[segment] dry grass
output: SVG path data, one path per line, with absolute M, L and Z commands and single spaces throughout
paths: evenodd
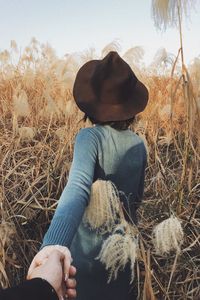
M 73 102 L 71 89 L 76 72 L 80 65 L 88 59 L 95 57 L 94 51 L 78 55 L 68 55 L 62 60 L 57 58 L 51 48 L 47 45 L 40 45 L 34 38 L 31 43 L 21 55 L 14 66 L 11 60 L 18 56 L 17 51 L 17 45 L 13 43 L 10 51 L 0 53 L 0 185 L 0 215 L 1 219 L 0 236 L 1 249 L 0 254 L 0 281 L 3 287 L 20 282 L 24 277 L 31 260 L 38 249 L 43 236 L 55 209 L 57 201 L 66 183 L 72 158 L 74 137 L 79 128 L 86 125 L 81 122 L 82 114 L 78 111 Z M 185 103 L 182 87 L 178 76 L 170 77 L 170 70 L 165 72 L 165 76 L 153 73 L 152 69 L 147 69 L 139 72 L 140 67 L 132 62 L 132 66 L 149 87 L 150 97 L 148 108 L 139 116 L 134 128 L 144 139 L 148 147 L 149 156 L 145 186 L 145 197 L 142 206 L 139 211 L 139 227 L 141 238 L 141 260 L 137 265 L 137 275 L 139 295 L 139 299 L 198 299 L 200 292 L 200 274 L 199 270 L 200 254 L 200 212 L 199 206 L 200 194 L 200 181 L 199 90 L 199 69 L 192 65 L 190 71 L 189 94 L 192 98 L 192 103 Z M 156 253 L 151 240 L 152 231 L 155 225 L 169 217 L 174 212 L 182 223 L 185 238 L 179 254 L 172 252 L 162 257 Z M 189 115 L 190 126 L 188 128 L 188 107 L 190 108 Z M 128 55 L 131 51 L 126 53 L 126 60 Z M 179 71 L 177 66 L 175 74 Z

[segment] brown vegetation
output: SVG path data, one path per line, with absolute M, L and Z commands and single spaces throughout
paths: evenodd
M 71 90 L 76 72 L 81 64 L 96 55 L 91 51 L 78 55 L 68 55 L 62 60 L 57 58 L 51 48 L 47 45 L 42 47 L 34 38 L 30 44 L 20 56 L 17 52 L 17 46 L 13 41 L 11 51 L 0 53 L 0 180 L 0 216 L 1 220 L 0 229 L 0 281 L 3 287 L 16 283 L 22 280 L 33 257 L 37 250 L 54 211 L 60 195 L 66 183 L 72 158 L 74 137 L 80 127 L 89 125 L 81 123 L 82 113 L 74 106 Z M 199 70 L 195 66 L 199 61 L 190 67 L 190 72 L 187 76 L 188 84 L 188 98 L 190 102 L 186 103 L 183 96 L 182 82 L 178 78 L 179 71 L 178 66 L 172 77 L 167 69 L 164 76 L 153 73 L 151 68 L 141 71 L 140 66 L 134 64 L 134 54 L 130 52 L 129 62 L 132 61 L 132 67 L 145 82 L 149 88 L 150 94 L 149 104 L 145 112 L 138 117 L 133 129 L 144 139 L 149 154 L 145 188 L 144 200 L 139 212 L 139 222 L 141 257 L 141 261 L 137 262 L 137 272 L 139 299 L 198 299 L 200 292 L 200 274 L 199 270 L 200 252 L 200 211 L 199 207 L 200 193 L 200 131 Z M 181 220 L 184 233 L 184 240 L 180 252 L 172 252 L 163 256 L 159 256 L 153 246 L 151 239 L 152 232 L 155 225 L 169 217 L 173 213 Z M 111 44 L 105 51 L 110 51 Z M 14 64 L 11 60 L 18 60 Z M 128 61 L 128 51 L 126 55 Z

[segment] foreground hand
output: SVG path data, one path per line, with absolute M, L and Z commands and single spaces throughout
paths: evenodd
M 40 278 L 44 279 L 49 282 L 49 283 L 55 290 L 60 300 L 63 299 L 63 266 L 63 262 L 65 258 L 64 254 L 62 253 L 58 250 L 53 250 L 44 263 L 38 266 L 37 266 L 30 271 L 26 279 Z M 66 286 L 67 290 L 66 293 L 69 298 L 73 298 L 76 297 L 76 291 L 75 289 L 76 285 L 76 281 L 73 279 L 69 278 L 66 282 Z M 74 276 L 76 272 L 75 268 L 71 266 L 69 269 L 69 276 Z
M 67 289 L 66 294 L 69 300 L 70 299 L 76 298 L 76 279 L 75 281 L 74 277 L 76 273 L 76 268 L 74 266 L 70 266 L 69 273 L 69 278 L 70 279 L 66 280 L 66 285 Z
M 56 245 L 49 245 L 51 246 L 46 246 L 39 251 L 35 256 L 29 268 L 28 272 L 28 276 L 34 269 L 42 264 L 48 259 L 52 252 L 52 251 L 57 250 L 62 253 L 64 257 L 63 262 L 64 263 L 63 265 L 64 279 L 67 280 L 69 276 L 69 269 L 72 261 L 71 254 L 68 248 L 64 246 Z

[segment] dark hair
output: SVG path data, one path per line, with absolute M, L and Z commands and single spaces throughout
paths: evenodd
M 127 120 L 119 121 L 110 121 L 102 122 L 94 119 L 94 118 L 87 116 L 87 114 L 85 114 L 83 118 L 83 121 L 87 122 L 85 121 L 88 119 L 90 120 L 92 124 L 107 125 L 108 125 L 117 130 L 124 130 L 128 129 L 129 126 L 134 122 L 135 118 L 136 117 L 133 117 Z

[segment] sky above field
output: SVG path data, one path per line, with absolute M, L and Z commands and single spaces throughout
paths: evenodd
M 129 47 L 140 46 L 144 47 L 145 53 L 145 62 L 149 64 L 158 48 L 165 47 L 168 52 L 176 54 L 179 48 L 179 34 L 177 30 L 168 28 L 165 32 L 158 31 L 155 27 L 151 14 L 151 0 L 47 0 L 0 0 L 0 50 L 9 49 L 11 40 L 15 40 L 20 48 L 22 48 L 28 45 L 32 37 L 35 37 L 39 42 L 44 43 L 48 42 L 56 51 L 58 56 L 78 51 L 83 51 L 93 46 L 99 52 L 109 43 L 116 39 L 121 45 L 123 54 Z M 200 24 L 200 4 L 198 3 L 195 10 L 190 13 L 190 20 L 184 22 L 183 33 L 185 57 L 187 62 L 200 55 L 200 36 L 199 32 Z

